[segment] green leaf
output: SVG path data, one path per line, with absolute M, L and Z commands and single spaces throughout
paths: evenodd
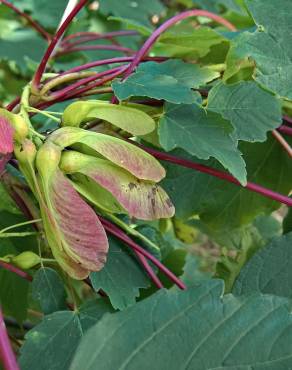
M 292 276 L 292 252 L 291 248 L 292 238 L 292 234 L 291 232 L 287 234 L 273 239 L 269 244 L 254 255 L 241 271 L 236 281 L 232 292 L 237 295 L 250 294 L 256 292 L 260 292 L 266 294 L 273 294 L 279 296 L 290 298 L 292 297 L 292 286 L 291 282 Z
M 83 331 L 86 331 L 98 321 L 101 319 L 104 314 L 109 313 L 113 313 L 115 312 L 111 305 L 109 301 L 106 297 L 101 297 L 103 298 L 96 298 L 88 301 L 83 304 L 82 305 L 79 309 L 79 317 L 80 321 Z
M 224 76 L 225 80 L 229 78 L 239 70 L 243 64 L 250 58 L 254 60 L 256 65 L 255 80 L 261 85 L 284 98 L 292 99 L 291 80 L 292 82 L 292 50 L 290 40 L 290 36 L 292 29 L 291 22 L 292 10 L 290 0 L 280 0 L 276 2 L 272 0 L 246 0 L 248 9 L 258 27 L 255 33 L 245 32 L 235 39 L 229 52 L 227 59 L 227 69 Z
M 237 186 L 193 170 L 184 168 L 171 164 L 164 163 L 167 170 L 167 178 L 162 183 L 163 188 L 167 191 L 175 206 L 177 218 L 186 219 L 198 214 L 202 222 L 213 231 L 219 231 L 228 235 L 232 229 L 251 223 L 254 218 L 260 214 L 268 214 L 280 207 L 280 204 L 258 194 Z M 248 180 L 265 186 L 266 187 L 283 194 L 289 194 L 291 189 L 292 175 L 292 167 L 291 161 L 283 149 L 274 138 L 270 136 L 266 142 L 253 144 L 249 143 L 242 143 L 240 147 L 247 165 L 248 175 Z M 196 162 L 199 162 L 197 158 L 188 156 L 180 150 L 173 153 L 179 157 L 186 157 Z M 214 161 L 200 162 L 215 168 L 223 169 Z M 182 196 L 182 194 L 187 194 L 187 196 Z
M 0 183 L 0 197 L 1 201 L 0 208 L 0 212 L 5 211 L 16 214 L 19 214 L 19 210 L 16 206 L 12 199 L 9 195 L 3 183 L 1 181 Z
M 56 311 L 58 311 L 66 308 L 66 293 L 62 279 L 56 271 L 50 268 L 40 268 L 34 276 L 32 284 L 32 297 L 39 302 L 43 312 L 46 314 L 50 314 Z
M 220 76 L 220 74 L 207 68 L 202 68 L 193 64 L 188 64 L 178 60 L 170 60 L 162 63 L 148 62 L 142 64 L 137 68 L 136 73 L 133 74 L 124 81 L 117 81 L 113 82 L 112 86 L 116 95 L 120 100 L 124 100 L 134 96 L 145 96 L 168 101 L 176 104 L 183 103 L 189 104 L 194 102 L 198 99 L 196 94 L 191 91 L 191 88 L 198 88 L 208 82 Z
M 36 326 L 25 335 L 25 341 L 20 351 L 19 363 L 22 370 L 34 370 L 32 369 L 45 370 L 51 369 L 58 370 L 67 370 L 70 364 L 81 338 L 90 327 L 100 320 L 105 313 L 113 311 L 106 299 L 95 299 L 85 303 L 79 308 L 78 312 L 66 311 L 59 311 L 44 317 L 40 324 Z
M 101 370 L 130 369 L 198 369 L 202 370 L 219 369 L 289 369 L 292 364 L 291 348 L 292 332 L 291 328 L 292 322 L 290 302 L 280 297 L 257 295 L 237 298 L 231 295 L 221 298 L 224 289 L 222 281 L 211 280 L 199 285 L 195 286 L 183 292 L 179 291 L 161 291 L 124 312 L 106 316 L 88 332 L 78 348 L 70 369 L 75 370 L 92 370 L 97 368 Z
M 281 125 L 282 121 L 280 101 L 274 96 L 260 88 L 255 82 L 241 82 L 233 85 L 227 85 L 220 83 L 212 88 L 208 96 L 208 109 L 221 114 L 225 119 L 229 120 L 235 129 L 232 135 L 235 139 L 249 141 L 253 142 L 258 141 L 265 141 L 267 137 L 267 132 L 272 130 Z
M 195 105 L 176 105 L 166 104 L 164 113 L 159 123 L 159 127 L 158 131 L 161 145 L 165 150 L 169 151 L 176 148 L 181 148 L 185 150 L 189 153 L 203 159 L 215 158 L 239 180 L 242 184 L 246 184 L 246 176 L 245 163 L 241 156 L 240 152 L 235 145 L 238 143 L 231 138 L 232 128 L 229 122 L 225 120 L 218 114 L 211 111 L 207 111 Z
M 32 30 L 17 30 L 0 39 L 0 60 L 5 60 L 15 62 L 23 73 L 26 69 L 25 65 L 28 58 L 35 61 L 39 61 L 44 53 L 46 46 L 46 41 L 40 37 Z
M 177 59 L 171 59 L 161 63 L 155 62 L 148 62 L 140 64 L 137 69 L 137 72 L 142 72 L 147 73 L 153 76 L 165 75 L 174 77 L 180 84 L 190 88 L 198 88 L 203 85 L 215 79 L 216 78 L 220 77 L 220 73 L 217 72 L 207 67 L 201 67 L 195 64 L 186 63 L 181 60 Z
M 132 0 L 124 0 L 122 3 L 118 0 L 100 0 L 100 9 L 101 13 L 107 15 L 111 14 L 117 17 L 127 20 L 133 20 L 137 23 L 148 27 L 152 25 L 149 20 L 153 15 L 160 15 L 164 11 L 164 7 L 159 0 L 148 0 L 147 3 L 142 0 L 130 1 Z
M 291 231 L 292 231 L 292 208 L 290 207 L 286 216 L 283 221 L 283 234 L 285 234 Z
M 185 262 L 185 264 L 183 268 L 183 273 L 180 277 L 180 279 L 188 286 L 186 287 L 190 287 L 197 283 L 207 279 L 210 278 L 209 273 L 205 272 L 203 272 L 200 268 L 200 261 L 198 257 L 198 256 L 189 253 L 186 257 Z
M 111 302 L 112 306 L 116 309 L 122 310 L 135 303 L 136 298 L 139 297 L 139 288 L 147 288 L 150 284 L 150 282 L 139 263 L 135 260 L 133 256 L 129 254 L 116 239 L 110 238 L 110 247 L 107 261 L 104 267 L 101 271 L 92 273 L 90 275 L 90 279 L 93 286 L 97 292 L 101 289 L 107 293 Z
M 216 266 L 216 277 L 224 279 L 225 283 L 225 293 L 231 292 L 234 283 L 243 267 L 258 250 L 266 245 L 272 238 L 281 234 L 281 225 L 276 219 L 271 216 L 258 216 L 252 224 L 240 228 L 232 231 L 227 237 L 233 242 L 233 256 L 227 254 L 227 253 L 220 258 Z M 223 247 L 227 247 L 227 244 L 222 243 Z M 225 234 L 223 231 L 223 239 Z
M 210 53 L 215 46 L 219 45 L 223 48 L 223 44 L 228 46 L 229 42 L 226 38 L 211 28 L 205 27 L 194 28 L 192 24 L 188 25 L 180 25 L 172 27 L 170 30 L 161 35 L 158 41 L 159 43 L 154 50 L 168 56 L 194 60 L 204 57 Z
M 153 75 L 142 72 L 137 72 L 129 77 L 124 81 L 117 81 L 113 82 L 112 86 L 115 93 L 120 100 L 124 100 L 129 98 L 132 96 L 144 96 L 162 100 L 162 99 L 176 104 L 183 103 L 188 104 L 195 103 L 197 99 L 197 95 L 188 88 L 178 83 L 178 82 L 174 77 L 165 75 L 158 75 L 154 77 Z
M 58 26 L 61 20 L 64 11 L 66 7 L 66 2 L 55 0 L 49 0 L 51 1 L 43 0 L 28 0 L 24 1 L 20 0 L 15 0 L 14 2 L 16 6 L 23 10 L 30 12 L 33 18 L 43 25 L 45 27 L 52 28 L 55 30 Z
M 96 119 L 101 119 L 107 121 L 116 126 L 134 135 L 134 136 L 145 135 L 151 132 L 155 129 L 155 122 L 149 115 L 138 109 L 126 106 L 113 104 L 97 100 L 92 100 L 88 101 L 78 101 L 71 104 L 64 111 L 62 118 L 62 126 L 73 126 L 78 127 L 84 122 Z
M 0 267 L 0 301 L 5 314 L 13 317 L 20 323 L 24 321 L 27 315 L 29 286 L 30 282 L 9 271 L 5 270 Z M 34 251 L 36 246 L 36 237 L 26 237 L 24 238 L 13 238 L 15 239 L 0 238 L 0 257 L 4 257 L 6 255 L 16 255 L 26 250 Z M 18 214 L 1 211 L 0 214 L 0 229 L 25 221 L 25 218 Z
M 29 282 L 20 277 L 14 273 L 5 270 L 0 267 L 0 301 L 3 308 L 5 314 L 14 317 L 17 321 L 21 323 L 25 320 L 27 315 L 28 301 Z
M 191 0 L 194 4 L 199 6 L 200 8 L 205 9 L 212 12 L 217 12 L 217 13 L 222 9 L 222 5 L 226 10 L 231 10 L 240 14 L 242 10 L 235 0 Z

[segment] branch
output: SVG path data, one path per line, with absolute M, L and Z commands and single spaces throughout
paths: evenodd
M 104 227 L 106 231 L 115 236 L 135 251 L 140 253 L 148 259 L 160 269 L 171 281 L 177 285 L 180 289 L 185 290 L 186 288 L 185 284 L 175 275 L 157 259 L 147 251 L 138 245 L 121 230 L 117 226 L 100 216 L 99 218 Z
M 32 82 L 32 87 L 36 92 L 46 68 L 48 61 L 52 54 L 57 44 L 68 27 L 73 19 L 77 14 L 86 4 L 88 0 L 81 0 L 78 4 L 70 13 L 56 33 L 52 40 L 43 57 L 38 67 Z
M 30 282 L 33 280 L 32 276 L 24 271 L 11 264 L 8 263 L 0 260 L 0 268 L 2 268 L 13 273 L 14 273 L 20 277 Z
M 202 10 L 190 10 L 181 13 L 169 19 L 165 22 L 152 33 L 141 48 L 136 54 L 134 59 L 130 65 L 127 71 L 126 70 L 125 78 L 129 76 L 134 70 L 144 57 L 149 51 L 153 45 L 162 33 L 175 24 L 182 20 L 190 17 L 201 16 L 211 19 L 220 24 L 224 26 L 231 31 L 236 31 L 235 26 L 228 21 L 223 18 L 222 17 L 210 12 Z
M 291 159 L 292 155 L 292 149 L 289 144 L 282 136 L 277 130 L 273 130 L 272 133 L 275 138 L 288 154 L 290 157 Z
M 48 41 L 50 41 L 52 37 L 51 36 L 43 27 L 36 22 L 27 14 L 19 9 L 9 2 L 5 0 L 0 0 L 0 4 L 1 3 L 9 8 L 19 15 L 23 18 L 27 20 L 30 25 L 44 38 Z
M 19 370 L 15 355 L 11 347 L 11 346 L 8 335 L 3 316 L 1 306 L 0 307 L 0 358 L 2 359 L 4 367 L 5 370 Z
M 234 184 L 238 186 L 242 186 L 239 181 L 232 176 L 227 173 L 204 165 L 188 160 L 176 157 L 167 153 L 161 152 L 151 148 L 146 147 L 130 141 L 131 143 L 139 146 L 152 155 L 158 159 L 173 163 L 184 167 L 193 169 L 227 181 Z M 275 201 L 285 204 L 290 207 L 292 206 L 292 198 L 290 198 L 281 194 L 259 185 L 251 182 L 247 182 L 247 184 L 244 188 L 249 189 L 249 190 L 260 194 Z

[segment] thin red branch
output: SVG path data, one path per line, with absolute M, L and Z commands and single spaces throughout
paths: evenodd
M 32 281 L 33 279 L 31 275 L 24 271 L 20 269 L 13 265 L 3 261 L 0 261 L 0 268 L 2 268 L 6 270 L 14 273 L 20 277 L 28 281 Z
M 54 36 L 41 61 L 39 65 L 32 81 L 32 87 L 36 92 L 46 68 L 48 61 L 52 54 L 57 44 L 68 27 L 73 19 L 77 14 L 86 4 L 88 0 L 80 0 L 80 2 L 74 8 L 63 23 Z
M 287 135 L 292 136 L 292 127 L 284 126 L 286 125 L 282 125 L 276 129 L 278 130 L 278 131 L 282 133 Z
M 24 12 L 23 12 L 15 6 L 9 2 L 5 0 L 0 0 L 0 5 L 1 3 L 4 5 L 8 7 L 23 18 L 26 19 L 29 24 L 44 38 L 48 41 L 50 41 L 52 37 L 43 27 L 32 19 L 29 15 Z
M 161 152 L 157 150 L 140 145 L 138 145 L 146 151 L 151 154 L 158 159 L 173 163 L 181 166 L 199 171 L 232 183 L 238 186 L 242 186 L 239 181 L 232 176 L 227 173 L 204 165 L 188 160 L 176 157 L 167 153 Z M 247 182 L 247 185 L 243 188 L 249 189 L 249 190 L 260 194 L 275 201 L 285 204 L 290 207 L 292 206 L 292 198 L 273 191 L 269 189 L 259 185 L 251 182 Z M 131 143 L 135 144 L 132 140 Z
M 115 68 L 100 72 L 101 73 L 96 73 L 96 75 L 92 76 L 79 80 L 76 82 L 58 91 L 51 94 L 50 97 L 54 100 L 58 100 L 66 96 L 71 92 L 73 92 L 81 86 L 85 85 L 109 75 L 114 75 L 122 73 L 123 69 L 123 67 L 117 67 Z M 102 80 L 101 84 L 103 84 L 105 80 Z
M 288 115 L 283 115 L 283 118 L 284 122 L 290 125 L 292 125 L 292 117 L 286 116 Z
M 78 32 L 70 35 L 64 38 L 63 43 L 66 44 L 70 41 L 80 37 L 83 41 L 81 42 L 85 42 L 84 39 L 88 39 L 88 41 L 91 41 L 101 39 L 110 39 L 114 37 L 129 36 L 133 36 L 138 35 L 140 34 L 136 31 L 126 30 L 125 31 L 121 30 L 122 31 L 115 31 L 106 33 L 88 32 Z
M 106 231 L 115 236 L 122 241 L 131 248 L 136 251 L 140 253 L 144 256 L 159 268 L 166 276 L 182 290 L 186 289 L 185 284 L 165 266 L 157 259 L 147 251 L 138 245 L 121 230 L 118 227 L 107 220 L 99 216 L 100 219 Z
M 56 57 L 58 57 L 69 54 L 70 53 L 84 51 L 101 50 L 105 50 L 116 51 L 124 53 L 134 54 L 136 52 L 135 51 L 129 48 L 117 45 L 82 45 L 82 46 L 66 48 L 56 53 Z
M 7 331 L 1 307 L 0 305 L 0 358 L 2 359 L 3 365 L 5 370 L 19 370 L 19 367 L 16 360 L 16 357 L 12 349 Z
M 290 157 L 292 157 L 292 149 L 288 142 L 287 142 L 277 130 L 273 130 L 272 133 L 275 138 L 285 151 L 287 152 Z
M 220 16 L 210 12 L 203 10 L 190 10 L 181 13 L 169 19 L 165 22 L 152 33 L 141 48 L 136 54 L 125 75 L 125 78 L 129 76 L 134 70 L 144 57 L 149 51 L 153 45 L 162 33 L 175 24 L 187 18 L 192 17 L 202 16 L 211 19 L 220 24 L 224 26 L 228 29 L 232 31 L 236 31 L 236 27 L 231 23 Z

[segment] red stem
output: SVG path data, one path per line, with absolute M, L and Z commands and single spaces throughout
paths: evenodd
M 27 20 L 30 25 L 44 38 L 48 41 L 50 41 L 52 37 L 51 36 L 43 27 L 36 22 L 27 14 L 19 9 L 9 2 L 5 0 L 0 0 L 0 3 L 8 7 L 23 18 Z
M 126 70 L 125 78 L 129 76 L 134 70 L 144 57 L 149 51 L 153 45 L 162 33 L 175 24 L 184 19 L 191 17 L 197 16 L 201 16 L 209 18 L 223 25 L 227 28 L 232 31 L 236 31 L 235 26 L 228 21 L 218 15 L 207 11 L 201 10 L 190 10 L 181 13 L 171 18 L 165 22 L 152 33 L 141 48 L 137 53 L 134 58 L 127 71 Z
M 32 276 L 27 273 L 24 271 L 6 262 L 2 261 L 0 261 L 0 268 L 7 270 L 16 274 L 20 277 L 26 280 L 31 282 L 33 280 Z
M 292 149 L 289 144 L 277 130 L 273 130 L 272 133 L 272 134 L 274 137 L 291 158 L 292 156 Z
M 91 62 L 78 66 L 72 68 L 60 74 L 58 77 L 71 73 L 73 73 L 85 70 L 104 65 L 112 64 L 129 62 L 133 60 L 134 56 L 125 56 L 123 57 L 118 57 L 101 60 L 99 60 Z M 164 57 L 147 57 L 142 60 L 144 61 L 149 61 L 147 60 L 160 62 L 163 61 L 167 60 L 170 58 Z
M 72 91 L 72 92 L 60 97 L 56 99 L 50 104 L 67 100 L 79 97 L 84 93 L 92 89 L 102 85 L 107 82 L 110 81 L 124 72 L 127 66 L 123 68 L 121 66 L 117 71 L 101 79 L 94 83 L 85 86 L 79 89 Z
M 69 54 L 70 53 L 83 51 L 100 50 L 108 50 L 117 51 L 125 53 L 129 53 L 134 54 L 135 52 L 134 50 L 122 46 L 116 45 L 83 45 L 83 46 L 67 48 L 56 53 L 56 57 Z
M 87 41 L 90 41 L 100 39 L 110 39 L 114 37 L 138 35 L 140 34 L 136 31 L 130 31 L 124 30 L 126 31 L 121 30 L 123 31 L 115 31 L 102 34 L 101 33 L 93 32 L 78 32 L 70 35 L 64 38 L 63 43 L 65 43 L 65 44 L 69 41 L 73 39 L 80 38 L 82 38 L 83 40 L 82 42 L 86 42 L 84 40 L 85 38 L 89 38 L 91 39 Z
M 2 360 L 4 368 L 4 370 L 19 370 L 19 367 L 17 363 L 16 358 L 11 346 L 7 331 L 5 324 L 1 306 L 0 307 L 0 357 Z
M 292 118 L 286 115 L 283 115 L 283 119 L 285 122 L 286 123 L 290 125 L 292 125 Z
M 80 1 L 74 8 L 63 23 L 54 36 L 41 61 L 39 65 L 32 81 L 32 88 L 36 90 L 37 90 L 44 72 L 45 72 L 46 67 L 49 59 L 55 48 L 55 47 L 70 24 L 73 19 L 77 14 L 86 4 L 88 0 L 80 0 Z
M 276 129 L 278 130 L 278 131 L 283 133 L 284 134 L 291 136 L 292 136 L 292 127 L 284 126 L 286 125 L 282 125 Z
M 12 111 L 20 102 L 21 98 L 20 97 L 16 97 L 13 101 L 6 106 L 6 108 L 8 111 Z
M 172 155 L 158 151 L 154 149 L 139 145 L 141 147 L 146 151 L 151 154 L 158 159 L 170 162 L 184 167 L 193 169 L 227 181 L 234 184 L 238 186 L 243 186 L 234 177 L 222 171 L 214 169 L 210 167 L 188 160 L 176 157 Z M 285 204 L 290 207 L 292 206 L 292 198 L 288 197 L 256 184 L 251 182 L 247 182 L 245 188 L 249 190 L 260 194 L 266 197 L 279 202 Z M 135 143 L 132 140 L 131 143 Z
M 136 251 L 135 252 L 135 253 L 139 259 L 142 265 L 149 276 L 157 287 L 159 289 L 165 288 L 164 287 L 162 283 L 153 270 L 149 264 L 146 258 L 140 253 Z
M 173 282 L 182 290 L 186 289 L 186 287 L 184 283 L 179 279 L 168 269 L 157 259 L 147 251 L 138 245 L 121 230 L 115 225 L 100 216 L 99 215 L 100 220 L 107 231 L 121 240 L 134 250 L 140 253 L 152 262 Z
M 71 85 L 70 85 L 59 91 L 55 93 L 53 93 L 49 96 L 57 100 L 68 95 L 71 92 L 84 85 L 94 81 L 98 79 L 100 79 L 105 76 L 112 75 L 118 73 L 118 74 L 122 73 L 125 68 L 121 67 L 118 67 L 111 69 L 97 73 L 94 75 L 80 80 Z M 101 84 L 105 83 L 103 79 Z

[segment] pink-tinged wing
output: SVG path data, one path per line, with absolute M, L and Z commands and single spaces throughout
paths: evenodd
M 71 184 L 61 171 L 57 170 L 51 182 L 50 193 L 50 200 L 52 207 L 53 215 L 57 223 L 62 242 L 62 247 L 68 256 L 77 262 L 85 269 L 92 271 L 99 271 L 104 265 L 106 261 L 106 257 L 108 250 L 108 242 L 106 234 L 97 216 L 91 207 L 80 197 Z
M 6 155 L 4 154 L 12 153 L 13 151 L 13 138 L 14 130 L 7 119 L 3 117 L 0 116 L 0 153 Z
M 108 191 L 115 197 L 125 210 L 127 210 L 130 216 L 145 220 L 152 220 L 162 218 L 168 218 L 174 216 L 174 207 L 166 192 L 159 186 L 152 182 L 140 180 L 135 177 L 130 173 L 106 160 L 96 158 L 69 151 L 63 154 L 61 163 L 61 167 L 65 172 L 72 173 L 80 173 L 92 179 Z
M 103 157 L 109 160 L 118 166 L 124 168 L 138 178 L 155 182 L 159 181 L 165 177 L 165 170 L 155 158 L 143 150 L 133 144 L 112 136 L 91 132 L 73 127 L 65 127 L 56 131 L 50 136 L 50 140 L 64 148 L 68 146 L 71 146 L 76 143 L 81 143 L 93 150 Z

